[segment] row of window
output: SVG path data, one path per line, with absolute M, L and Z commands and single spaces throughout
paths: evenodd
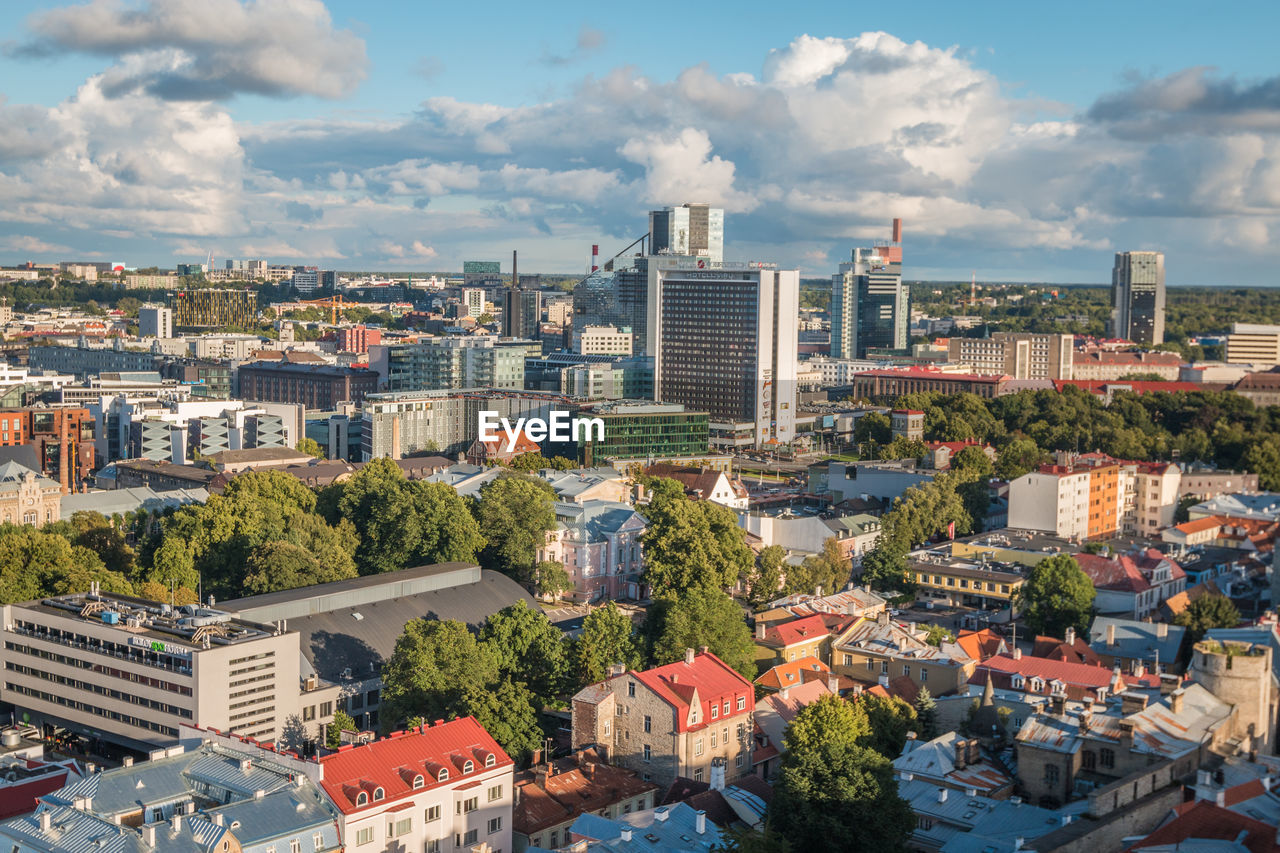
M 51 642 L 99 654 L 115 657 L 134 663 L 161 668 L 185 675 L 191 675 L 191 664 L 189 658 L 182 657 L 122 643 L 115 642 L 69 631 L 65 631 L 18 619 L 12 627 L 13 632 L 41 640 Z
M 86 670 L 98 674 L 152 688 L 164 690 L 186 696 L 192 696 L 191 686 L 177 684 L 169 681 L 108 666 L 91 662 L 78 657 L 70 657 L 46 650 L 6 641 L 5 645 L 6 649 L 64 665 Z
M 192 719 L 192 711 L 186 708 L 148 699 L 137 695 L 112 689 L 104 686 L 56 675 L 52 673 L 7 661 L 5 665 L 6 670 L 28 676 L 42 679 L 63 687 L 91 693 L 136 705 L 167 714 L 177 715 L 186 719 Z
M 146 729 L 170 737 L 176 737 L 178 733 L 177 729 L 147 720 L 109 711 L 95 705 L 91 705 L 10 682 L 6 682 L 5 689 L 27 697 L 33 698 L 75 710 L 92 714 L 131 726 Z
M 887 660 L 880 660 L 879 665 L 880 673 L 886 675 L 890 674 L 890 662 Z M 923 665 L 918 668 L 919 677 L 921 682 L 927 682 L 928 672 L 927 668 Z M 877 660 L 869 658 L 865 662 L 866 667 L 869 672 L 875 672 Z M 848 666 L 852 666 L 854 662 L 853 656 L 849 654 L 843 654 L 843 665 Z M 910 677 L 912 668 L 908 665 L 903 665 L 902 670 L 902 675 Z

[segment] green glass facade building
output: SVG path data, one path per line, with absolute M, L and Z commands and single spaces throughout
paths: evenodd
M 585 466 L 605 465 L 617 460 L 635 460 L 641 463 L 656 460 L 707 455 L 709 451 L 709 416 L 707 412 L 686 411 L 683 406 L 642 401 L 614 401 L 588 406 L 579 413 L 579 417 L 600 418 L 604 424 L 604 441 L 579 442 L 577 460 Z

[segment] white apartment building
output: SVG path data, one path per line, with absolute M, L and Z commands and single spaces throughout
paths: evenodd
M 614 326 L 586 326 L 580 329 L 575 328 L 573 332 L 573 348 L 575 353 L 593 355 L 612 355 L 631 356 L 633 351 L 633 336 L 630 330 L 621 330 Z
M 485 291 L 481 288 L 464 288 L 461 293 L 461 301 L 467 311 L 468 316 L 476 318 L 485 313 L 486 307 Z
M 883 363 L 869 360 L 822 357 L 815 357 L 803 362 L 803 366 L 820 372 L 822 385 L 827 386 L 852 384 L 855 374 L 884 367 Z
M 1045 469 L 1030 472 L 1009 483 L 1009 511 L 1008 526 L 1012 528 L 1052 532 L 1061 537 L 1082 539 L 1088 536 L 1089 518 L 1090 472 L 1086 469 L 1069 469 L 1047 465 Z
M 303 770 L 323 789 L 340 813 L 340 833 L 347 850 L 362 853 L 452 853 L 472 850 L 483 844 L 495 853 L 512 851 L 513 761 L 472 716 L 394 733 L 385 739 L 342 746 L 338 752 L 320 757 Z
M 1073 354 L 1074 336 L 1066 334 L 1045 334 L 997 332 L 986 338 L 954 337 L 950 339 L 948 356 L 951 361 L 971 365 L 974 373 L 1007 375 L 1017 379 L 1073 379 Z
M 139 337 L 146 338 L 173 339 L 173 316 L 172 309 L 165 305 L 148 304 L 142 306 L 139 310 Z

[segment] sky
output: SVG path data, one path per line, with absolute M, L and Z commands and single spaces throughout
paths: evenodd
M 573 273 L 586 269 L 592 243 L 611 256 L 645 232 L 649 208 L 702 200 L 726 208 L 726 258 L 773 261 L 813 277 L 832 273 L 853 247 L 888 238 L 890 218 L 904 219 L 904 275 L 909 278 L 1106 283 L 1116 250 L 1164 250 L 1169 284 L 1280 285 L 1280 64 L 1271 34 L 1280 30 L 1280 3 L 1242 2 L 1216 16 L 1189 2 L 1036 4 L 1004 2 L 649 2 L 630 8 L 598 3 L 431 3 L 403 0 L 91 0 L 78 3 L 7 0 L 0 5 L 0 263 L 93 259 L 143 266 L 248 257 L 346 270 L 460 270 L 463 260 L 508 260 L 519 249 L 522 271 Z

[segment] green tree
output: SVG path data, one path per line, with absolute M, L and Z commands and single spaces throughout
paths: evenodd
M 1015 479 L 1029 472 L 1048 460 L 1049 456 L 1030 438 L 1021 437 L 1010 440 L 999 453 L 993 472 L 1001 478 L 1007 480 Z
M 789 571 L 787 577 L 787 592 L 813 592 L 820 588 L 825 595 L 841 590 L 848 583 L 852 567 L 851 562 L 843 553 L 838 541 L 833 537 L 829 537 L 824 540 L 821 552 L 805 558 L 799 572 L 795 572 L 797 582 L 803 582 L 803 588 L 793 585 L 792 580 L 793 571 Z
M 536 697 L 522 684 L 503 679 L 491 687 L 470 683 L 463 687 L 457 703 L 455 716 L 473 716 L 477 721 L 512 758 L 520 763 L 543 744 L 543 733 L 537 722 Z
M 905 578 L 907 550 L 896 542 L 886 541 L 886 537 L 882 535 L 873 548 L 864 555 L 862 565 L 861 582 L 876 591 L 901 590 L 909 586 Z
M 498 666 L 489 649 L 479 644 L 465 625 L 459 622 L 419 619 L 407 624 L 383 670 L 383 709 L 380 715 L 384 728 L 394 729 L 400 721 L 419 716 L 429 719 L 444 719 L 455 711 L 459 692 L 469 686 L 486 688 L 498 680 Z
M 248 593 L 257 594 L 286 590 L 351 578 L 357 576 L 349 560 L 341 564 L 332 561 L 323 562 L 307 549 L 287 541 L 271 541 L 257 547 L 249 554 L 243 586 Z
M 0 603 L 13 603 L 32 600 L 44 596 L 88 591 L 92 583 L 97 582 L 105 592 L 133 594 L 133 587 L 121 573 L 109 571 L 95 553 L 82 546 L 73 546 L 65 537 L 28 526 L 0 525 Z
M 546 483 L 527 476 L 505 473 L 483 486 L 476 507 L 476 519 L 489 538 L 481 554 L 481 563 L 487 568 L 505 573 L 521 582 L 530 582 L 537 560 L 537 550 L 546 543 L 546 533 L 555 528 L 554 493 Z
M 898 793 L 890 761 L 861 743 L 871 733 L 865 711 L 833 695 L 826 695 L 802 709 L 787 730 L 784 740 L 786 750 L 768 813 L 768 827 L 800 849 L 821 853 L 848 850 L 849 839 L 857 838 L 859 850 L 902 850 L 916 823 L 915 815 Z
M 377 574 L 413 566 L 456 561 L 473 563 L 485 540 L 464 499 L 446 484 L 408 480 L 398 466 L 387 457 L 371 460 L 345 483 L 323 490 L 317 504 L 330 520 L 349 519 L 360 538 L 354 555 L 361 575 Z
M 1211 628 L 1233 628 L 1239 625 L 1243 618 L 1233 603 L 1226 596 L 1210 594 L 1197 598 L 1184 610 L 1175 616 L 1173 624 L 1187 627 L 1190 644 L 1198 643 Z
M 917 694 L 915 706 L 920 737 L 925 740 L 930 740 L 938 736 L 938 711 L 937 704 L 926 685 L 922 685 Z
M 500 677 L 522 683 L 545 704 L 564 691 L 569 668 L 569 647 L 562 634 L 541 611 L 530 607 L 522 600 L 490 616 L 481 629 L 479 639 L 497 665 Z
M 1248 471 L 1258 474 L 1260 487 L 1264 490 L 1271 491 L 1280 490 L 1280 436 L 1272 434 L 1265 437 L 1250 445 L 1244 455 L 1243 464 Z
M 355 721 L 346 711 L 339 709 L 335 712 L 333 721 L 327 726 L 326 731 L 325 746 L 330 749 L 337 749 L 341 743 L 341 731 L 358 731 Z
M 891 422 L 890 418 L 881 412 L 873 411 L 860 416 L 855 423 L 854 434 L 855 442 L 860 445 L 870 442 L 882 446 L 889 443 L 892 439 Z
M 955 639 L 955 634 L 944 626 L 936 624 L 930 624 L 926 626 L 926 635 L 925 639 L 928 644 L 934 646 L 939 646 L 944 642 L 953 642 Z
M 559 456 L 547 457 L 539 452 L 522 454 L 514 458 L 508 465 L 512 470 L 528 473 L 535 473 L 544 469 L 563 471 L 572 469 L 575 465 L 573 460 Z
M 916 709 L 899 697 L 883 697 L 866 692 L 857 700 L 866 714 L 870 728 L 870 734 L 862 740 L 862 745 L 870 747 L 891 761 L 901 755 L 909 732 L 918 732 L 919 726 Z
M 584 618 L 580 634 L 573 643 L 571 655 L 572 666 L 579 685 L 593 684 L 604 680 L 613 664 L 621 663 L 629 670 L 641 668 L 642 659 L 632 620 L 611 601 L 592 611 Z
M 531 574 L 531 581 L 535 592 L 539 595 L 556 597 L 574 589 L 572 579 L 562 563 L 558 561 L 539 561 Z
M 1091 581 L 1071 555 L 1059 554 L 1045 559 L 1032 568 L 1017 596 L 1017 605 L 1022 611 L 1022 618 L 1035 633 L 1055 637 L 1063 637 L 1067 628 L 1072 627 L 1080 634 L 1086 633 L 1091 619 L 1096 592 Z
M 723 837 L 722 845 L 715 849 L 715 853 L 792 853 L 793 849 L 789 842 L 778 833 L 768 829 L 762 831 L 742 826 L 736 826 L 727 830 Z
M 780 590 L 783 577 L 783 562 L 786 554 L 785 549 L 778 545 L 771 545 L 762 549 L 757 559 L 755 571 L 749 577 L 747 599 L 754 610 L 761 610 L 777 597 Z
M 741 606 L 723 591 L 716 589 L 691 591 L 677 599 L 666 598 L 655 600 L 649 609 L 645 629 L 651 643 L 653 661 L 659 665 L 674 662 L 683 658 L 687 649 L 705 646 L 725 663 L 749 679 L 754 679 L 756 672 L 753 643 Z
M 308 437 L 304 437 L 297 442 L 295 449 L 300 453 L 306 454 L 316 458 L 324 458 L 324 450 L 318 442 Z
M 653 595 L 679 595 L 694 589 L 724 589 L 749 576 L 754 558 L 731 511 L 709 501 L 694 501 L 659 483 L 644 514 L 649 526 L 643 536 L 645 551 L 644 582 L 650 586 Z

